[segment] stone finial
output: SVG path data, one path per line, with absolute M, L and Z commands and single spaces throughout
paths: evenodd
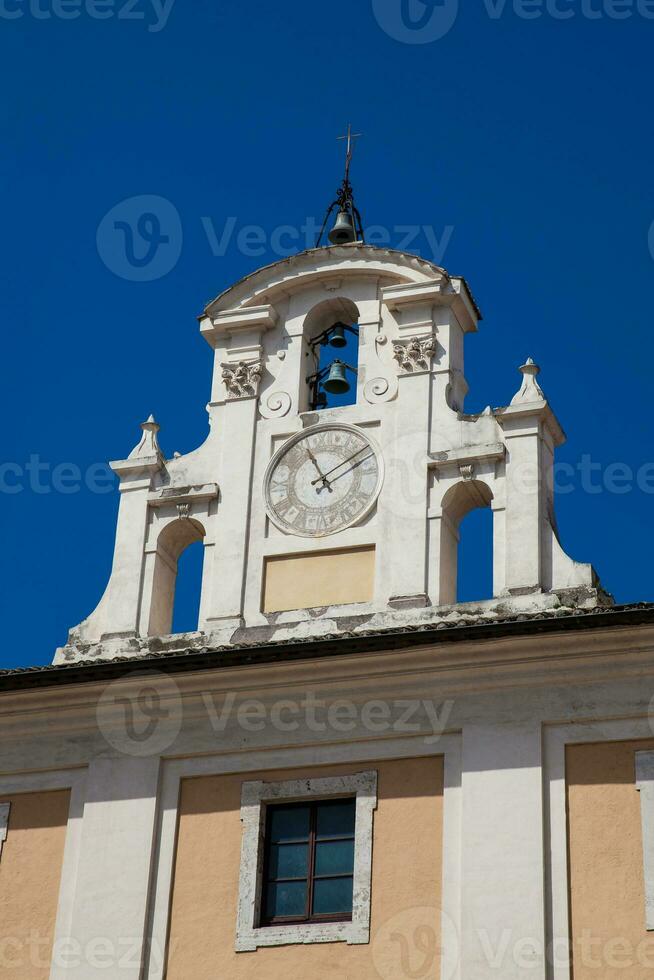
M 523 375 L 523 379 L 522 386 L 511 401 L 511 405 L 516 405 L 521 403 L 545 400 L 544 393 L 536 379 L 540 372 L 540 368 L 531 357 L 519 369 Z
M 158 441 L 158 434 L 160 427 L 151 413 L 146 422 L 141 424 L 141 428 L 143 432 L 142 438 L 129 455 L 129 459 L 145 457 L 162 456 Z

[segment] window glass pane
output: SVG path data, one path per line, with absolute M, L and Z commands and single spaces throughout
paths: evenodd
M 308 840 L 310 823 L 310 807 L 282 806 L 271 807 L 270 814 L 270 841 L 274 843 L 295 840 Z
M 332 803 L 319 804 L 317 808 L 317 839 L 331 838 L 329 837 L 354 835 L 355 819 L 355 800 L 340 800 Z
M 316 846 L 315 875 L 342 874 L 352 874 L 354 863 L 354 841 L 342 840 L 317 842 Z
M 308 874 L 308 857 L 309 849 L 308 844 L 283 844 L 279 845 L 271 845 L 269 854 L 268 879 L 291 878 L 306 878 Z
M 288 916 L 298 917 L 306 915 L 307 882 L 284 882 L 286 883 L 270 884 L 267 887 L 266 918 Z
M 346 878 L 318 879 L 314 884 L 313 914 L 323 914 L 352 913 L 353 880 L 350 876 Z

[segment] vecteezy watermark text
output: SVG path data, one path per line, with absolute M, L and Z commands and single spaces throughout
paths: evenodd
M 32 928 L 27 934 L 18 936 L 4 935 L 0 939 L 0 970 L 21 971 L 24 975 L 30 971 L 49 971 L 54 965 L 63 971 L 85 967 L 91 970 L 111 971 L 116 975 L 122 975 L 116 971 L 134 970 L 140 968 L 144 950 L 148 951 L 151 965 L 160 968 L 164 968 L 168 951 L 161 949 L 158 942 L 140 937 L 111 938 L 106 936 L 97 936 L 82 942 L 72 935 L 53 940 L 51 935 L 40 933 Z M 173 947 L 177 948 L 177 942 L 173 939 Z
M 110 467 L 105 463 L 93 463 L 84 469 L 75 463 L 65 462 L 53 464 L 45 460 L 37 453 L 33 453 L 24 462 L 10 461 L 0 461 L 0 494 L 9 495 L 16 495 L 26 491 L 39 495 L 59 494 L 70 495 L 86 490 L 95 494 L 107 494 L 112 492 L 116 482 Z
M 96 233 L 96 243 L 99 256 L 108 269 L 119 277 L 129 281 L 150 282 L 163 278 L 175 268 L 182 254 L 184 235 L 181 217 L 176 207 L 168 199 L 155 195 L 139 195 L 122 201 L 113 206 L 101 220 Z M 297 225 L 285 224 L 272 228 L 241 222 L 236 215 L 218 219 L 205 215 L 195 219 L 196 227 L 202 234 L 213 256 L 219 259 L 234 251 L 249 258 L 261 258 L 268 255 L 281 259 L 316 247 L 323 223 L 310 215 Z M 419 254 L 438 265 L 442 264 L 454 232 L 454 226 L 446 225 L 440 230 L 431 225 L 400 224 L 390 227 L 379 225 L 369 226 L 365 232 L 366 244 Z
M 48 21 L 53 19 L 72 21 L 84 16 L 94 20 L 107 20 L 112 19 L 144 23 L 150 33 L 157 33 L 163 30 L 167 25 L 175 0 L 0 0 L 0 19 L 9 20 L 19 20 L 26 17 L 39 21 Z
M 16 495 L 27 491 L 39 495 L 59 494 L 70 495 L 86 490 L 95 494 L 107 494 L 113 492 L 116 482 L 110 467 L 106 463 L 96 462 L 85 467 L 69 462 L 53 463 L 42 458 L 40 454 L 34 452 L 24 461 L 0 461 L 0 495 Z M 579 492 L 594 496 L 606 493 L 621 496 L 636 492 L 654 496 L 654 461 L 644 463 L 637 467 L 620 461 L 602 462 L 594 460 L 590 454 L 583 454 L 575 463 L 559 461 L 554 464 L 552 472 L 552 485 L 556 495 L 568 495 Z M 389 455 L 389 469 L 394 471 L 400 488 L 398 498 L 402 503 L 416 495 L 414 475 L 420 473 L 425 466 L 421 450 L 414 460 L 405 454 L 401 457 Z M 512 484 L 521 494 L 530 495 L 540 492 L 541 473 L 533 464 L 516 465 L 509 474 Z M 404 449 L 409 442 L 403 435 Z
M 335 733 L 346 734 L 359 730 L 378 735 L 386 734 L 413 735 L 424 733 L 425 744 L 435 744 L 443 734 L 454 706 L 453 700 L 439 703 L 425 699 L 370 700 L 360 704 L 345 698 L 330 700 L 316 697 L 315 692 L 309 692 L 301 699 L 281 699 L 268 704 L 256 699 L 250 699 L 237 703 L 237 694 L 231 693 L 219 699 L 205 692 L 203 699 L 213 730 L 222 733 L 234 719 L 237 727 L 245 732 L 258 733 L 268 730 L 284 733 L 292 733 L 305 729 L 315 734 Z
M 489 19 L 497 21 L 509 14 L 526 21 L 535 21 L 545 18 L 557 21 L 568 21 L 578 19 L 596 21 L 604 19 L 618 21 L 639 17 L 644 20 L 654 20 L 654 0 L 482 0 L 482 5 Z M 380 27 L 392 38 L 403 43 L 418 45 L 432 43 L 446 36 L 455 25 L 459 12 L 459 0 L 372 0 L 373 13 Z
M 348 698 L 323 698 L 309 689 L 295 698 L 248 698 L 231 691 L 217 696 L 206 690 L 192 712 L 197 723 L 206 726 L 223 741 L 226 733 L 257 734 L 274 742 L 277 736 L 301 732 L 317 735 L 345 735 L 360 731 L 376 736 L 407 736 L 422 737 L 426 745 L 436 744 L 445 731 L 454 707 L 452 700 L 438 702 L 427 699 L 375 699 L 358 702 Z M 98 701 L 96 713 L 98 727 L 108 744 L 123 754 L 138 757 L 161 754 L 172 746 L 183 728 L 184 707 L 179 689 L 171 677 L 155 670 L 148 670 L 136 677 L 111 682 L 103 691 Z
M 289 257 L 297 252 L 314 248 L 322 227 L 314 217 L 307 217 L 300 226 L 288 225 L 278 226 L 269 232 L 261 225 L 239 225 L 238 217 L 230 216 L 219 226 L 211 217 L 204 216 L 201 221 L 213 255 L 217 257 L 224 257 L 232 247 L 247 257 L 261 257 L 269 253 L 281 258 Z M 378 247 L 391 247 L 400 251 L 418 252 L 437 264 L 441 264 L 454 232 L 454 226 L 444 226 L 442 233 L 432 226 L 407 224 L 388 227 L 380 225 L 368 226 L 365 230 L 366 244 Z

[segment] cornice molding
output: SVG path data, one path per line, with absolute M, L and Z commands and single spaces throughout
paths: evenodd
M 239 652 L 243 662 L 237 663 L 222 651 L 217 659 L 207 651 L 191 656 L 152 658 L 145 660 L 70 668 L 76 677 L 66 681 L 67 668 L 48 671 L 60 675 L 57 686 L 33 689 L 8 686 L 8 681 L 43 677 L 44 672 L 0 677 L 0 739 L 44 736 L 49 732 L 97 731 L 97 702 L 109 681 L 122 682 L 127 697 L 132 687 L 140 689 L 149 671 L 171 674 L 184 705 L 184 719 L 190 723 L 194 717 L 207 717 L 203 694 L 238 691 L 243 698 L 255 694 L 266 703 L 295 688 L 302 691 L 340 684 L 352 700 L 389 697 L 423 696 L 429 686 L 441 699 L 514 689 L 567 687 L 571 685 L 612 684 L 654 674 L 654 617 L 647 623 L 609 627 L 603 620 L 612 614 L 588 614 L 586 628 L 561 630 L 561 620 L 539 621 L 532 634 L 507 635 L 475 641 L 456 637 L 457 629 L 439 631 L 441 638 L 431 640 L 416 632 L 400 635 L 413 643 L 399 655 L 389 636 L 385 645 L 372 645 L 370 636 L 312 643 L 313 656 L 309 656 L 301 644 L 290 645 L 273 655 L 266 647 Z M 560 627 L 547 635 L 546 625 Z M 80 676 L 87 678 L 85 684 L 76 680 Z M 62 683 L 67 693 L 62 700 Z
M 381 248 L 361 243 L 314 249 L 301 252 L 256 270 L 229 288 L 208 304 L 200 320 L 206 317 L 214 319 L 220 311 L 230 308 L 245 309 L 263 300 L 270 303 L 272 294 L 281 295 L 295 289 L 306 287 L 307 282 L 319 280 L 329 281 L 353 274 L 395 278 L 399 283 L 419 284 L 426 280 L 432 282 L 448 276 L 445 270 L 414 254 L 387 248 Z M 479 317 L 479 312 L 470 293 L 470 301 Z M 458 276 L 456 284 L 464 282 Z M 460 290 L 457 284 L 454 291 Z

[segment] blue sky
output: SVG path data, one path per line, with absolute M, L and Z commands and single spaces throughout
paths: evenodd
M 650 109 L 654 9 L 643 0 L 549 0 L 547 5 L 445 0 L 332 0 L 329 4 L 178 0 L 170 5 L 139 0 L 0 0 L 0 69 L 5 97 L 2 103 L 2 417 L 0 517 L 2 533 L 3 666 L 47 663 L 71 626 L 91 612 L 105 587 L 111 561 L 118 495 L 105 483 L 101 494 L 94 465 L 125 456 L 138 439 L 138 422 L 155 412 L 165 453 L 190 451 L 205 438 L 211 359 L 194 319 L 207 301 L 240 276 L 276 258 L 289 242 L 274 230 L 319 221 L 340 180 L 342 147 L 335 138 L 350 120 L 363 133 L 352 174 L 366 225 L 382 225 L 397 248 L 407 236 L 402 226 L 427 227 L 408 246 L 466 276 L 486 318 L 467 346 L 468 412 L 507 403 L 521 382 L 517 367 L 532 355 L 543 368 L 540 380 L 570 439 L 558 457 L 572 468 L 557 507 L 564 546 L 576 559 L 594 562 L 607 588 L 622 602 L 654 598 L 651 564 L 654 477 L 650 415 L 654 260 L 653 119 Z M 125 265 L 102 219 L 131 221 L 137 196 L 169 201 L 161 227 L 142 226 L 147 238 L 172 233 L 150 269 Z M 464 594 L 474 595 L 489 557 L 466 537 Z M 180 616 L 188 615 L 198 568 L 189 555 L 189 583 Z

